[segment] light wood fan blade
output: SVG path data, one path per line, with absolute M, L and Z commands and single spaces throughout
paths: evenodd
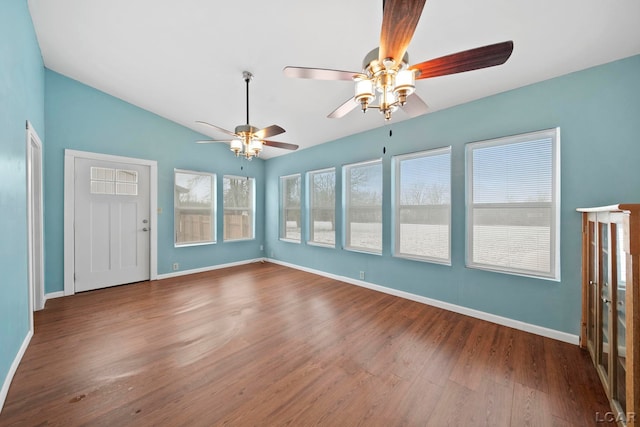
M 236 135 L 235 133 L 225 129 L 209 123 L 202 121 L 196 121 L 196 123 L 201 124 L 203 124 L 214 128 L 222 132 L 235 137 Z
M 411 66 L 410 69 L 419 70 L 419 74 L 415 79 L 422 79 L 453 74 L 495 66 L 505 63 L 512 53 L 513 49 L 513 40 L 494 44 L 472 49 L 430 60 Z
M 428 112 L 428 106 L 415 92 L 408 97 L 406 102 L 404 106 L 401 106 L 402 110 L 408 115 L 413 118 L 424 114 Z
M 360 105 L 353 97 L 352 97 L 338 107 L 326 117 L 331 118 L 340 118 L 344 116 L 355 108 Z
M 263 140 L 263 144 L 268 146 L 286 149 L 291 150 L 296 150 L 300 147 L 298 145 L 287 143 L 280 142 L 267 140 Z
M 254 136 L 258 139 L 262 139 L 267 138 L 284 133 L 285 131 L 283 128 L 277 125 L 271 125 L 271 126 L 261 129 L 255 132 Z
M 283 70 L 285 76 L 293 78 L 300 78 L 320 80 L 343 80 L 352 81 L 354 76 L 360 75 L 362 73 L 356 72 L 339 70 L 315 68 L 286 66 Z
M 379 56 L 380 61 L 390 57 L 399 63 L 402 59 L 412 38 L 423 10 L 426 0 L 386 0 L 384 4 L 383 19 L 380 39 Z

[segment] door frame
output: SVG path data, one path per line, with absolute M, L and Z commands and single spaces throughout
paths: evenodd
M 26 154 L 27 176 L 27 209 L 28 231 L 28 270 L 29 292 L 29 305 L 31 328 L 33 332 L 33 312 L 44 308 L 45 299 L 44 290 L 44 252 L 43 237 L 44 233 L 43 220 L 43 166 L 42 143 L 33 125 L 27 120 L 26 125 Z M 38 157 L 38 162 L 32 161 L 35 153 Z M 37 207 L 33 202 L 34 197 L 38 199 Z M 38 271 L 37 276 L 34 276 L 34 270 Z
M 75 270 L 75 243 L 74 234 L 75 212 L 75 158 L 148 166 L 150 171 L 149 183 L 150 211 L 149 219 L 150 237 L 149 265 L 150 280 L 157 280 L 157 199 L 157 161 L 74 150 L 65 149 L 64 172 L 64 296 L 75 294 L 74 274 Z

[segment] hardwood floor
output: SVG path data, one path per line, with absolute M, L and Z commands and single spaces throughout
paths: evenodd
M 431 426 L 600 426 L 609 407 L 602 388 L 587 353 L 571 345 L 274 264 L 260 263 L 165 280 L 122 286 L 48 301 L 46 309 L 35 314 L 35 333 L 11 385 L 0 419 L 0 425 L 119 426 L 175 425 L 204 426 L 218 425 Z

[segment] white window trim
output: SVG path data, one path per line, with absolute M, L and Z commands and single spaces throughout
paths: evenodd
M 451 193 L 452 182 L 451 178 L 452 164 L 452 146 L 433 149 L 393 156 L 392 158 L 393 174 L 394 179 L 392 188 L 393 194 L 393 205 L 392 209 L 393 219 L 393 257 L 445 265 L 451 266 L 451 230 L 452 215 L 451 204 L 452 200 Z M 418 158 L 442 155 L 445 154 L 450 154 L 449 198 L 449 211 L 448 234 L 448 255 L 447 259 L 403 253 L 400 250 L 400 222 L 399 218 L 400 194 L 398 190 L 398 186 L 400 182 L 400 163 L 405 160 L 409 160 Z
M 312 190 L 311 192 L 312 181 L 311 176 L 315 174 L 319 174 L 333 172 L 334 174 L 334 225 L 336 221 L 335 212 L 336 201 L 335 186 L 337 182 L 337 172 L 335 166 L 327 168 L 309 171 L 307 173 L 307 207 L 308 205 L 307 220 L 308 229 L 307 238 L 307 245 L 330 248 L 335 248 L 337 239 L 337 230 L 334 229 L 334 244 L 322 243 L 311 240 L 310 236 L 313 235 L 311 231 L 314 225 L 313 222 L 312 213 L 313 207 L 311 203 L 312 201 Z
M 474 142 L 467 144 L 465 153 L 466 163 L 466 266 L 470 268 L 492 271 L 526 277 L 555 281 L 560 281 L 560 209 L 561 205 L 560 184 L 560 127 L 548 129 L 488 140 Z M 483 148 L 492 146 L 505 145 L 538 140 L 551 137 L 552 143 L 552 196 L 551 207 L 553 214 L 551 228 L 550 251 L 551 249 L 549 274 L 538 274 L 529 271 L 485 265 L 472 262 L 473 256 L 472 250 L 473 210 L 473 182 L 472 151 L 476 148 Z
M 180 169 L 175 168 L 174 171 L 174 247 L 178 248 L 182 247 L 199 246 L 217 244 L 217 177 L 215 173 Z M 211 212 L 212 216 L 212 241 L 187 243 L 177 243 L 176 240 L 177 233 L 176 228 L 176 217 L 175 219 L 176 212 L 175 187 L 175 177 L 176 173 L 210 176 L 212 180 L 212 208 Z
M 222 234 L 222 239 L 223 243 L 229 243 L 256 240 L 256 181 L 255 177 L 224 174 L 223 177 L 223 186 L 225 178 L 234 179 L 248 179 L 252 180 L 252 192 L 251 199 L 252 207 L 251 205 L 252 219 L 251 218 L 252 225 L 252 236 L 250 237 L 234 239 L 224 239 L 224 228 Z M 222 199 L 223 209 L 222 213 L 223 221 L 223 228 L 224 226 L 224 212 L 225 208 L 224 203 L 224 187 Z
M 381 256 L 384 249 L 384 241 L 382 241 L 380 250 L 375 249 L 370 249 L 357 246 L 353 246 L 347 243 L 347 237 L 350 233 L 351 224 L 348 218 L 348 210 L 347 201 L 350 195 L 350 187 L 347 179 L 347 169 L 357 166 L 364 166 L 370 164 L 380 164 L 383 169 L 381 195 L 384 200 L 384 167 L 382 163 L 382 158 L 375 159 L 352 163 L 343 165 L 342 168 L 342 187 L 343 224 L 343 234 L 342 238 L 343 244 L 343 249 L 348 251 Z M 384 230 L 383 230 L 381 238 L 384 239 Z M 384 215 L 384 207 L 381 206 L 383 213 Z
M 280 176 L 279 183 L 279 240 L 285 242 L 301 244 L 303 240 L 302 232 L 304 228 L 302 222 L 303 219 L 302 214 L 302 177 L 301 172 L 287 175 Z M 286 228 L 284 212 L 285 207 L 284 204 L 284 199 L 283 184 L 286 179 L 295 178 L 296 176 L 299 180 L 300 194 L 300 222 L 301 220 L 300 229 L 300 239 L 295 239 L 286 237 Z

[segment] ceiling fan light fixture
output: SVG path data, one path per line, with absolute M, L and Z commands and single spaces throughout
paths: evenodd
M 395 94 L 399 101 L 400 105 L 404 105 L 408 96 L 415 92 L 415 70 L 403 69 L 397 72 L 395 79 L 395 85 L 393 89 L 393 93 Z
M 248 150 L 248 151 L 254 155 L 254 156 L 258 157 L 263 148 L 263 144 L 261 140 L 254 139 L 249 143 Z
M 356 81 L 355 88 L 355 101 L 360 103 L 362 107 L 362 111 L 365 113 L 369 104 L 375 97 L 374 88 L 374 84 L 373 80 L 369 79 L 360 79 Z
M 242 150 L 243 146 L 243 142 L 239 139 L 232 139 L 230 143 L 230 150 L 234 152 L 236 156 L 240 156 L 239 155 Z

